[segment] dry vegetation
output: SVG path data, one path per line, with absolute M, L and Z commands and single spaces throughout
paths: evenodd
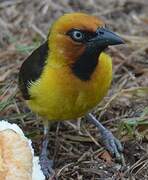
M 37 154 L 39 153 L 40 143 L 43 132 L 42 125 L 36 121 L 37 117 L 28 110 L 18 90 L 17 85 L 18 72 L 22 63 L 31 51 L 44 41 L 49 27 L 56 18 L 66 12 L 81 11 L 96 15 L 102 18 L 110 28 L 119 33 L 125 39 L 126 45 L 119 47 L 112 47 L 109 51 L 113 58 L 114 70 L 114 79 L 109 94 L 93 113 L 121 140 L 125 148 L 124 153 L 125 159 L 125 163 L 124 167 L 113 159 L 109 155 L 100 144 L 98 131 L 93 125 L 89 124 L 84 120 L 83 121 L 58 123 L 54 124 L 50 133 L 50 156 L 55 160 L 55 170 L 57 178 L 63 180 L 91 180 L 101 180 L 105 179 L 109 180 L 124 179 L 148 179 L 148 128 L 148 36 L 148 0 L 90 0 L 85 1 L 69 0 L 32 0 L 0 0 L 0 118 L 19 124 L 23 129 L 26 135 L 32 139 Z

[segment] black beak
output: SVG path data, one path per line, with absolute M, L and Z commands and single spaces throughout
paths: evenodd
M 102 47 L 106 47 L 110 45 L 115 45 L 124 44 L 124 41 L 117 35 L 111 31 L 106 28 L 102 27 L 103 28 L 98 28 L 96 32 L 97 36 L 90 40 L 93 41 L 98 45 L 96 46 Z

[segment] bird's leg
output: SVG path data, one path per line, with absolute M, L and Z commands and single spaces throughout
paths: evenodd
M 108 151 L 110 152 L 113 157 L 114 155 L 117 160 L 122 160 L 122 154 L 123 148 L 119 140 L 114 137 L 112 133 L 101 124 L 91 113 L 88 113 L 86 116 L 87 120 L 88 120 L 95 125 L 98 129 L 101 135 L 101 137 L 103 141 L 103 143 Z
M 48 149 L 47 151 L 49 140 L 49 125 L 48 121 L 44 121 L 44 135 L 42 144 L 41 148 L 41 152 L 39 158 L 42 171 L 46 178 L 47 179 L 51 176 L 53 175 L 53 169 L 52 171 L 53 161 L 48 159 Z

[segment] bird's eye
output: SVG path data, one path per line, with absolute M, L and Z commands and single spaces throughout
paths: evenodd
M 79 40 L 83 39 L 83 35 L 82 32 L 78 31 L 73 31 L 72 35 L 75 40 Z
M 70 35 L 71 38 L 76 41 L 81 42 L 83 41 L 84 37 L 84 33 L 79 30 L 74 30 L 69 32 L 66 34 Z

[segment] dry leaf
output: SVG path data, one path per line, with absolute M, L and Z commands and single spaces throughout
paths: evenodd
M 99 157 L 105 161 L 109 164 L 113 163 L 112 162 L 112 158 L 110 154 L 109 155 L 108 151 L 104 151 L 100 153 L 99 156 Z

